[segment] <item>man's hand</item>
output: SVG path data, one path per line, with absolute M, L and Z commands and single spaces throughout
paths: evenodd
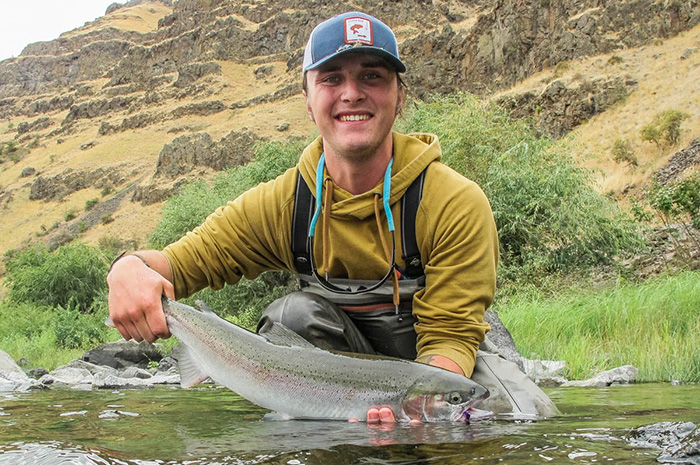
M 394 424 L 396 420 L 393 412 L 390 408 L 385 407 L 381 408 L 371 408 L 367 413 L 367 423 L 370 425 L 387 425 Z M 420 362 L 452 371 L 463 375 L 464 373 L 457 363 L 447 357 L 439 355 L 430 355 L 418 360 Z M 411 420 L 410 424 L 418 424 L 422 422 L 419 420 Z
M 157 251 L 142 251 L 135 255 L 127 255 L 115 262 L 107 277 L 109 288 L 109 294 L 108 298 L 110 317 L 115 326 L 126 340 L 154 342 L 158 338 L 166 338 L 170 336 L 162 307 L 161 299 L 163 295 L 174 298 L 174 289 L 172 283 L 163 275 L 170 276 L 169 264 L 164 255 Z

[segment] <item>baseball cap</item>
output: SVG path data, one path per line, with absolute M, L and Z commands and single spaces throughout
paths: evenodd
M 374 17 L 361 12 L 354 11 L 335 16 L 321 23 L 315 27 L 311 34 L 305 50 L 303 64 L 303 72 L 316 68 L 327 61 L 339 55 L 352 51 L 360 51 L 380 56 L 386 59 L 396 68 L 397 72 L 406 72 L 406 67 L 399 57 L 397 41 L 393 32 L 386 24 Z

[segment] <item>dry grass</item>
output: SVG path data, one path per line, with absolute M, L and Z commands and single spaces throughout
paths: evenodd
M 700 134 L 700 91 L 697 77 L 700 64 L 700 51 L 683 60 L 679 59 L 686 49 L 700 47 L 700 25 L 692 30 L 657 45 L 615 52 L 623 61 L 615 65 L 607 62 L 613 54 L 589 58 L 543 71 L 514 87 L 511 92 L 540 91 L 556 76 L 572 86 L 582 76 L 588 81 L 619 76 L 636 80 L 640 88 L 616 107 L 596 116 L 579 128 L 575 133 L 580 163 L 599 172 L 600 190 L 618 191 L 631 182 L 641 186 L 652 172 L 668 160 L 671 154 Z M 64 200 L 55 202 L 29 201 L 29 187 L 36 177 L 20 178 L 23 167 L 32 166 L 44 177 L 54 176 L 69 168 L 76 170 L 92 170 L 102 167 L 120 167 L 126 182 L 152 183 L 158 155 L 163 146 L 182 134 L 207 131 L 215 141 L 234 130 L 246 128 L 272 140 L 283 140 L 290 136 L 307 136 L 316 130 L 306 113 L 303 98 L 299 94 L 280 101 L 242 109 L 228 110 L 204 117 L 194 116 L 164 120 L 149 127 L 105 136 L 98 136 L 99 126 L 104 120 L 116 125 L 129 115 L 125 112 L 97 118 L 77 120 L 75 135 L 60 136 L 62 143 L 45 135 L 59 127 L 68 111 L 47 115 L 55 124 L 39 133 L 41 145 L 35 148 L 18 164 L 8 161 L 0 165 L 0 190 L 13 192 L 13 200 L 0 206 L 1 253 L 37 240 L 36 233 L 62 219 L 68 209 L 82 210 L 87 198 L 101 197 L 91 188 L 71 194 Z M 179 106 L 203 100 L 219 100 L 229 105 L 271 93 L 290 84 L 300 84 L 300 76 L 286 73 L 286 62 L 268 56 L 273 72 L 263 79 L 256 79 L 255 71 L 262 63 L 237 63 L 221 61 L 222 75 L 203 77 L 213 93 L 184 99 L 166 99 L 163 104 L 146 107 L 143 112 L 167 114 Z M 94 243 L 103 235 L 113 235 L 123 240 L 135 239 L 142 245 L 160 217 L 160 205 L 145 207 L 125 200 L 111 224 L 98 226 L 86 232 L 82 238 Z M 142 32 L 156 28 L 158 19 L 169 13 L 170 9 L 157 2 L 118 10 L 83 27 L 63 35 L 67 37 L 107 27 L 114 27 Z M 660 151 L 654 144 L 641 142 L 641 127 L 651 121 L 655 114 L 666 109 L 681 110 L 692 116 L 682 124 L 683 133 L 679 146 Z M 639 163 L 638 167 L 616 164 L 612 159 L 611 149 L 617 138 L 626 138 L 632 142 Z M 0 142 L 13 141 L 18 123 L 34 121 L 37 117 L 22 117 L 3 121 L 0 126 Z M 96 95 L 82 98 L 78 103 L 97 98 L 108 98 L 100 92 L 108 78 L 81 83 L 90 86 Z M 476 16 L 465 6 L 464 21 L 454 27 L 470 28 Z M 399 37 L 413 34 L 414 30 L 397 28 Z M 95 146 L 85 151 L 80 146 L 95 141 Z M 277 128 L 285 122 L 290 127 L 282 133 Z M 242 21 L 251 29 L 255 25 Z M 50 99 L 55 93 L 41 97 Z M 202 177 L 212 176 L 208 170 Z
M 147 33 L 156 30 L 158 25 L 159 20 L 168 14 L 172 13 L 172 8 L 158 2 L 153 2 L 130 7 L 121 8 L 92 22 L 88 23 L 84 26 L 65 33 L 60 36 L 62 38 L 68 38 L 107 28 L 114 28 L 122 30 L 135 31 L 141 33 Z
M 700 68 L 700 50 L 685 59 L 680 58 L 686 50 L 700 47 L 700 25 L 692 29 L 660 43 L 588 58 L 562 66 L 551 68 L 536 74 L 506 92 L 500 93 L 496 97 L 509 93 L 540 92 L 552 79 L 559 78 L 571 87 L 578 76 L 583 76 L 589 81 L 602 78 L 608 79 L 617 76 L 638 81 L 638 89 L 613 108 L 595 116 L 575 130 L 573 134 L 580 163 L 595 171 L 600 191 L 617 193 L 630 183 L 640 189 L 647 182 L 651 174 L 665 164 L 671 156 L 700 135 Z M 676 146 L 658 148 L 655 144 L 641 141 L 641 128 L 651 122 L 656 114 L 669 109 L 682 111 L 691 116 L 681 125 L 682 133 L 680 141 Z M 639 163 L 637 167 L 615 163 L 612 156 L 612 148 L 616 139 L 630 140 Z M 609 61 L 612 56 L 623 58 L 621 63 L 611 65 Z

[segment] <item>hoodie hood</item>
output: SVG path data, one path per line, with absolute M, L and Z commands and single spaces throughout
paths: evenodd
M 400 200 L 410 185 L 425 169 L 432 161 L 439 161 L 441 157 L 441 151 L 437 135 L 425 133 L 417 133 L 406 135 L 393 132 L 393 148 L 394 158 L 391 177 L 390 205 L 394 204 Z M 355 196 L 335 184 L 333 192 L 333 202 L 331 208 L 331 216 L 336 218 L 351 217 L 362 220 L 374 214 L 373 200 L 375 193 L 382 194 L 384 182 L 380 181 L 372 190 Z M 314 195 L 316 191 L 316 171 L 323 149 L 322 137 L 319 137 L 305 149 L 300 158 L 299 169 L 303 178 Z

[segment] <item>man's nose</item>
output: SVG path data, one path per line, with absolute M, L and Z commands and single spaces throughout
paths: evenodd
M 365 95 L 360 82 L 355 79 L 346 79 L 343 85 L 341 96 L 342 101 L 355 102 L 364 99 Z

